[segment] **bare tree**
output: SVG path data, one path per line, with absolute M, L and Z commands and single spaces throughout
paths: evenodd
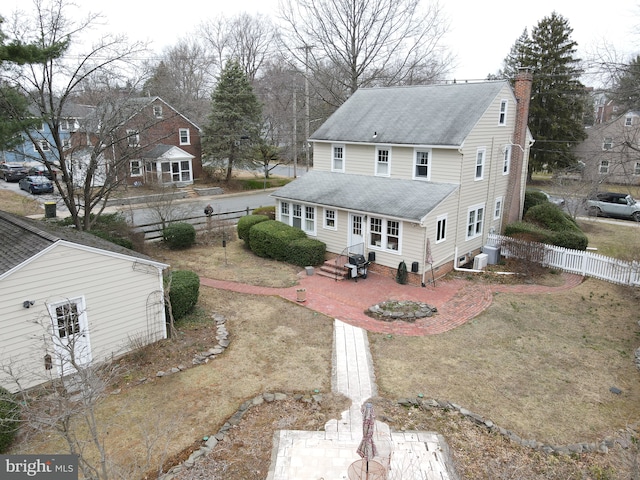
M 215 52 L 217 65 L 221 70 L 228 60 L 234 60 L 239 63 L 248 79 L 252 82 L 257 78 L 261 69 L 270 56 L 275 54 L 277 45 L 275 31 L 275 27 L 267 16 L 259 14 L 252 16 L 246 13 L 242 13 L 230 19 L 219 17 L 201 24 L 200 31 L 207 46 Z
M 153 68 L 153 73 L 150 79 L 145 83 L 144 92 L 150 95 L 160 97 L 179 111 L 184 113 L 191 119 L 199 124 L 203 124 L 206 120 L 209 109 L 210 96 L 215 82 L 215 67 L 217 63 L 214 56 L 208 53 L 203 44 L 192 38 L 185 38 L 180 40 L 175 45 L 164 50 L 159 62 Z
M 2 72 L 2 80 L 18 89 L 29 99 L 36 116 L 41 117 L 51 135 L 48 139 L 39 130 L 27 129 L 24 133 L 35 146 L 38 160 L 49 169 L 58 168 L 62 173 L 55 178 L 57 188 L 77 228 L 87 230 L 91 228 L 90 214 L 96 209 L 99 213 L 104 206 L 103 200 L 107 198 L 122 177 L 118 175 L 118 165 L 113 165 L 107 170 L 101 162 L 105 153 L 124 138 L 115 138 L 111 135 L 102 135 L 94 145 L 98 145 L 85 158 L 87 162 L 81 176 L 74 172 L 73 161 L 68 153 L 62 132 L 67 128 L 64 124 L 68 119 L 68 109 L 76 100 L 75 96 L 92 86 L 101 85 L 101 91 L 115 91 L 120 100 L 125 96 L 135 93 L 135 71 L 133 58 L 144 51 L 144 45 L 139 43 L 128 43 L 125 37 L 105 35 L 92 45 L 83 44 L 79 39 L 101 20 L 99 15 L 91 14 L 79 22 L 71 21 L 67 11 L 74 6 L 65 0 L 34 0 L 34 15 L 16 14 L 7 33 L 12 38 L 25 43 L 34 43 L 44 50 L 63 41 L 69 41 L 70 48 L 62 57 L 31 65 L 14 65 Z M 97 121 L 111 120 L 108 124 L 96 123 L 115 133 L 114 121 L 123 118 L 123 112 L 118 112 L 118 106 L 124 104 L 113 101 L 111 109 L 102 109 L 103 117 Z M 103 185 L 96 189 L 96 176 L 105 174 Z
M 311 78 L 321 82 L 321 88 L 331 95 L 326 100 L 336 107 L 360 87 L 407 84 L 417 81 L 434 81 L 446 72 L 451 60 L 442 43 L 448 28 L 448 24 L 438 4 L 433 2 L 424 11 L 420 7 L 420 0 L 383 0 L 379 2 L 371 2 L 364 0 L 302 0 L 298 1 L 284 0 L 280 9 L 280 15 L 286 26 L 283 38 L 292 60 L 298 64 L 302 64 L 311 74 Z M 332 75 L 319 75 L 328 68 Z

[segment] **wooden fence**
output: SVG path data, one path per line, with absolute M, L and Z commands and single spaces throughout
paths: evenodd
M 221 213 L 214 213 L 210 216 L 202 215 L 191 217 L 183 217 L 165 222 L 166 225 L 177 222 L 191 223 L 197 231 L 213 231 L 225 229 L 231 225 L 235 225 L 239 218 L 250 214 L 251 210 L 248 206 L 246 209 Z M 133 228 L 135 232 L 144 232 L 144 241 L 157 241 L 162 239 L 163 223 L 161 222 L 137 225 Z
M 487 245 L 501 248 L 501 255 L 506 257 L 527 258 L 548 267 L 556 268 L 567 272 L 596 278 L 617 284 L 633 286 L 640 286 L 640 261 L 623 261 L 588 251 L 576 250 L 550 245 L 523 241 L 499 235 L 490 234 L 487 241 Z

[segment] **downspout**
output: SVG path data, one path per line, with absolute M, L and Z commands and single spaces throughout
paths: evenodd
M 426 287 L 425 279 L 426 267 L 426 261 L 427 253 L 426 251 L 428 235 L 427 234 L 427 228 L 428 227 L 424 226 L 424 230 L 425 232 L 424 236 L 423 249 L 423 263 L 422 261 L 423 268 L 421 285 L 422 287 Z M 421 221 L 420 226 L 422 226 L 422 222 Z
M 462 181 L 463 177 L 464 157 L 462 150 L 462 146 L 458 150 L 459 154 L 460 152 L 461 159 L 460 176 L 458 192 L 458 207 L 457 221 L 455 222 L 456 226 L 454 250 L 454 270 L 457 266 L 458 257 L 457 256 L 458 252 L 458 248 L 457 244 L 459 236 L 460 216 L 461 218 L 460 211 L 461 199 Z

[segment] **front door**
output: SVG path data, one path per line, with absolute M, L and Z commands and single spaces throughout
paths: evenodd
M 88 364 L 92 360 L 86 311 L 83 298 L 77 298 L 49 305 L 50 316 L 52 320 L 53 340 L 56 357 L 55 363 L 61 376 L 76 373 L 78 369 Z
M 349 247 L 362 244 L 364 243 L 364 217 L 359 214 L 349 213 L 349 232 L 348 245 Z

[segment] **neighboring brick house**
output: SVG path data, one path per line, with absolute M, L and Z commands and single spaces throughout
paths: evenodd
M 630 111 L 622 115 L 616 116 L 604 123 L 600 123 L 586 129 L 587 138 L 576 147 L 575 152 L 576 156 L 584 165 L 582 176 L 583 180 L 599 183 L 609 183 L 633 185 L 640 185 L 640 152 L 638 148 L 640 141 L 640 112 Z
M 310 138 L 314 149 L 314 170 L 274 192 L 278 220 L 301 229 L 327 245 L 327 251 L 338 254 L 359 253 L 373 261 L 372 270 L 394 272 L 403 260 L 412 271 L 409 278 L 412 283 L 422 284 L 472 260 L 485 244 L 489 233 L 502 231 L 505 225 L 521 218 L 524 198 L 529 150 L 532 140 L 527 124 L 532 75 L 524 71 L 517 76 L 514 89 L 505 81 L 362 89 L 357 90 Z
M 139 184 L 154 183 L 184 185 L 190 184 L 202 175 L 202 166 L 201 129 L 186 117 L 158 97 L 142 97 L 128 99 L 96 107 L 93 118 L 85 118 L 84 126 L 72 139 L 73 148 L 68 152 L 72 163 L 82 169 L 82 165 L 87 163 L 92 148 L 99 144 L 109 146 L 100 153 L 100 162 L 106 170 L 102 176 L 106 176 L 110 166 L 116 166 L 117 172 L 110 173 L 117 175 L 119 181 L 125 180 L 129 184 Z

